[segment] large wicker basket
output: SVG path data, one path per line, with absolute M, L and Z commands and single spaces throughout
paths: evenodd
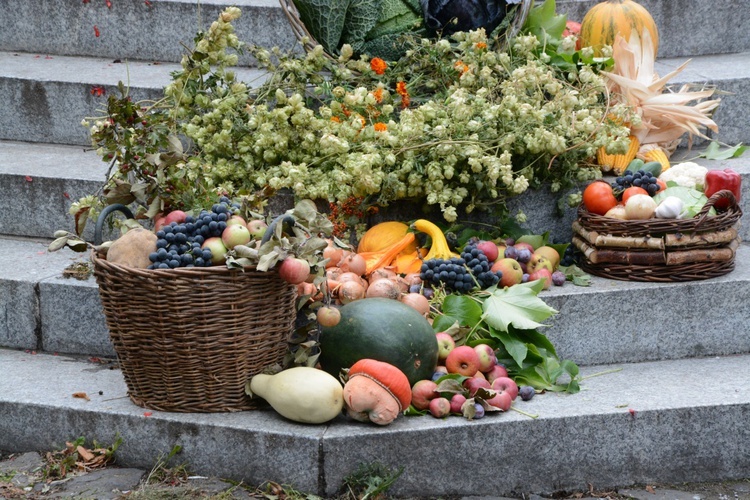
M 251 375 L 283 360 L 296 315 L 295 301 L 296 290 L 273 272 L 232 270 L 222 267 L 155 270 L 138 269 L 107 262 L 103 256 L 93 253 L 92 260 L 106 321 L 131 399 L 137 405 L 156 410 L 175 412 L 227 412 L 253 409 L 254 404 L 245 393 L 245 383 Z
M 585 271 L 598 276 L 620 280 L 664 282 L 700 280 L 725 275 L 734 269 L 735 252 L 740 243 L 737 228 L 742 212 L 732 192 L 724 189 L 713 195 L 697 215 L 690 219 L 677 219 L 622 220 L 590 213 L 581 205 L 578 210 L 578 218 L 573 224 L 573 243 L 583 254 L 580 265 Z M 714 215 L 708 215 L 719 200 L 727 200 L 730 206 Z
M 299 12 L 292 0 L 279 0 L 281 6 L 290 24 L 295 35 L 299 41 L 305 40 L 304 47 L 306 51 L 310 51 L 315 48 L 319 44 L 304 25 L 300 18 Z M 521 4 L 516 9 L 514 13 L 514 18 L 507 32 L 507 40 L 516 35 L 522 28 L 533 4 L 533 0 L 521 0 Z

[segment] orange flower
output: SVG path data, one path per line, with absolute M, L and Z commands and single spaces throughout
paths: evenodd
M 405 109 L 409 107 L 410 103 L 410 98 L 407 94 L 402 96 L 401 105 L 402 109 Z
M 462 74 L 466 73 L 469 69 L 468 65 L 467 65 L 460 60 L 455 63 L 454 64 L 454 68 Z
M 408 93 L 405 82 L 401 81 L 398 81 L 396 85 L 396 91 L 400 96 L 408 95 Z
M 384 132 L 387 130 L 387 126 L 386 124 L 381 122 L 378 122 L 374 124 L 374 127 L 375 131 L 380 132 Z
M 378 103 L 382 102 L 383 96 L 383 89 L 381 88 L 377 88 L 371 92 L 377 103 Z
M 478 49 L 485 49 L 487 48 L 487 44 L 483 42 L 478 42 L 475 44 L 475 48 Z
M 386 63 L 382 58 L 374 57 L 370 62 L 371 69 L 377 74 L 380 75 L 384 74 L 387 67 Z

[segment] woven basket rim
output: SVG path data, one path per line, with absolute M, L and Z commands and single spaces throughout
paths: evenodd
M 316 46 L 320 45 L 310 33 L 300 18 L 299 12 L 293 0 L 279 0 L 280 5 L 286 16 L 297 39 L 301 42 L 305 39 L 308 39 L 303 45 L 306 51 L 311 52 Z M 514 14 L 515 18 L 508 29 L 508 33 L 507 40 L 518 34 L 522 28 L 533 4 L 535 0 L 521 0 L 520 8 L 516 9 Z M 329 58 L 334 59 L 331 55 L 326 52 L 323 53 Z
M 212 275 L 229 275 L 251 271 L 262 273 L 263 271 L 258 271 L 255 266 L 246 266 L 242 268 L 230 268 L 226 266 L 219 265 L 204 267 L 180 267 L 172 269 L 152 269 L 138 268 L 108 261 L 102 253 L 92 249 L 90 258 L 95 267 L 98 266 L 105 267 L 116 270 L 123 273 L 138 274 L 148 277 L 158 278 L 199 276 Z M 265 271 L 269 273 L 274 271 Z
M 578 219 L 582 225 L 588 229 L 595 229 L 599 231 L 607 231 L 613 234 L 625 233 L 634 235 L 649 234 L 661 234 L 671 232 L 693 232 L 712 231 L 731 228 L 742 216 L 742 211 L 731 190 L 721 190 L 711 196 L 696 216 L 690 219 L 663 219 L 655 218 L 644 220 L 623 220 L 596 214 L 588 211 L 582 203 L 578 208 Z M 717 215 L 711 216 L 708 212 L 721 200 L 729 201 L 729 207 L 723 211 L 717 211 Z

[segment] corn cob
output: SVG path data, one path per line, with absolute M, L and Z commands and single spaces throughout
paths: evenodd
M 646 144 L 641 147 L 636 157 L 640 158 L 646 162 L 653 161 L 659 162 L 662 166 L 662 172 L 668 170 L 671 166 L 667 153 L 660 147 L 653 144 Z
M 640 146 L 640 142 L 635 136 L 631 135 L 630 137 L 630 145 L 627 152 L 624 154 L 607 154 L 605 147 L 600 147 L 597 153 L 597 162 L 603 172 L 613 171 L 614 174 L 619 175 L 624 171 L 631 161 L 635 158 Z

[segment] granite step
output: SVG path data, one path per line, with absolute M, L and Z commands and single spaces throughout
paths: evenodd
M 750 465 L 750 428 L 746 425 L 750 409 L 750 355 L 593 366 L 583 369 L 582 391 L 575 395 L 547 393 L 513 404 L 518 410 L 470 421 L 462 418 L 400 417 L 387 427 L 352 422 L 342 416 L 325 425 L 311 426 L 287 421 L 271 410 L 205 414 L 164 413 L 137 407 L 129 401 L 121 372 L 113 365 L 94 360 L 0 349 L 0 449 L 11 451 L 59 449 L 65 441 L 82 436 L 105 444 L 124 439 L 116 454 L 120 466 L 149 469 L 157 457 L 180 445 L 183 451 L 175 459 L 190 466 L 195 474 L 220 477 L 257 485 L 267 480 L 293 486 L 298 491 L 332 498 L 345 478 L 360 466 L 378 462 L 394 470 L 405 469 L 388 494 L 400 497 L 486 496 L 494 497 L 565 491 L 608 491 L 640 484 L 727 481 L 746 478 Z M 89 400 L 73 397 L 74 393 L 85 393 Z
M 742 334 L 750 323 L 750 245 L 742 244 L 738 251 L 735 270 L 722 277 L 683 283 L 658 283 L 624 282 L 594 277 L 590 287 L 575 286 L 571 283 L 542 292 L 539 296 L 559 312 L 543 331 L 557 348 L 559 356 L 582 365 L 590 365 L 750 353 L 750 336 Z M 92 276 L 80 281 L 63 272 L 73 264 L 88 261 L 88 255 L 75 253 L 67 249 L 52 253 L 46 252 L 46 242 L 39 240 L 23 240 L 0 237 L 0 253 L 16 264 L 0 277 L 0 347 L 35 350 L 53 353 L 98 356 L 114 356 L 100 302 L 97 284 Z
M 48 55 L 99 56 L 104 58 L 178 62 L 186 45 L 190 45 L 196 32 L 207 27 L 226 6 L 235 5 L 242 9 L 242 16 L 235 23 L 236 31 L 242 40 L 264 46 L 294 47 L 297 41 L 277 0 L 253 0 L 197 2 L 190 0 L 177 0 L 144 2 L 140 0 L 123 0 L 112 2 L 109 8 L 105 2 L 82 2 L 78 0 L 38 0 L 17 5 L 11 2 L 0 2 L 0 17 L 3 21 L 0 31 L 0 50 L 27 52 Z M 750 50 L 750 35 L 742 22 L 750 16 L 750 4 L 742 0 L 725 0 L 711 3 L 694 0 L 641 0 L 641 4 L 650 11 L 660 31 L 660 57 L 673 57 L 734 52 Z M 571 20 L 581 21 L 586 11 L 598 2 L 594 0 L 557 0 L 557 12 L 567 13 Z
M 9 104 L 0 108 L 0 140 L 12 140 L 89 146 L 88 130 L 80 124 L 84 118 L 102 116 L 108 94 L 119 95 L 116 84 L 123 81 L 134 101 L 163 97 L 162 88 L 170 82 L 170 73 L 180 67 L 176 64 L 117 60 L 99 57 L 45 56 L 31 53 L 0 51 L 0 99 Z M 746 112 L 750 109 L 750 51 L 712 56 L 699 56 L 692 59 L 686 70 L 674 78 L 672 83 L 678 87 L 684 84 L 713 85 L 722 92 L 722 103 L 713 116 L 719 127 L 719 134 L 708 134 L 726 143 L 750 143 L 750 130 L 747 126 Z M 660 74 L 665 74 L 686 61 L 685 57 L 659 59 L 656 70 Z M 264 74 L 256 69 L 240 68 L 237 72 L 238 78 L 256 86 Z M 105 95 L 100 95 L 93 89 L 103 89 Z

